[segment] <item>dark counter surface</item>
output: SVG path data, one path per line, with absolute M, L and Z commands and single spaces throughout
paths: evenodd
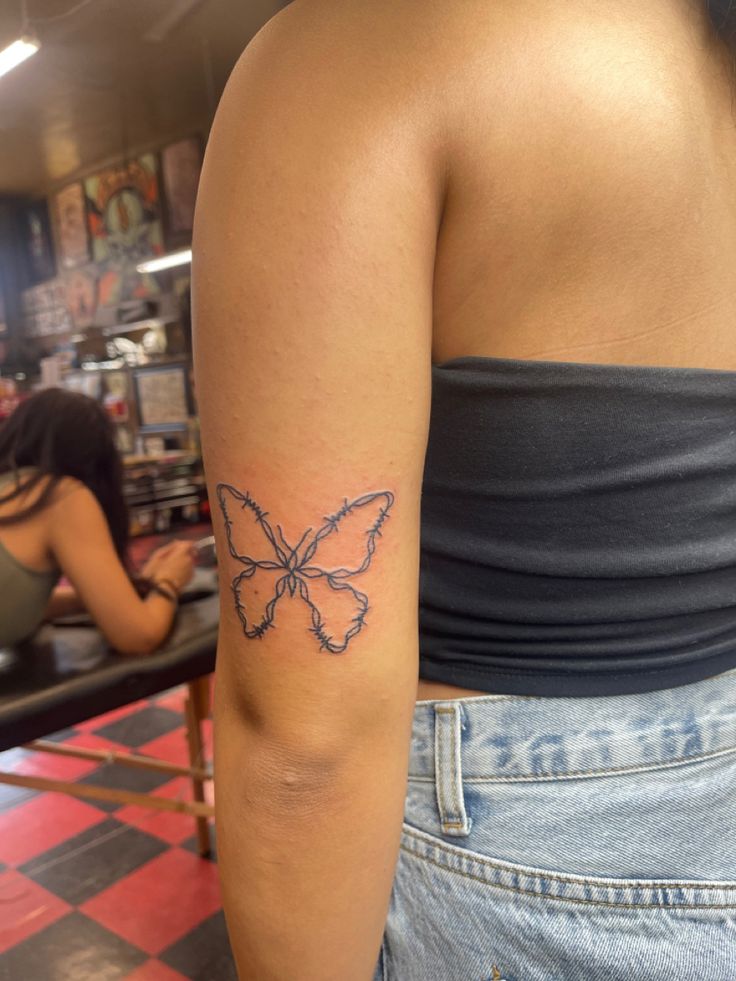
M 65 626 L 45 625 L 30 639 L 12 648 L 0 649 L 0 751 L 15 747 L 214 671 L 219 613 L 217 593 L 182 603 L 173 629 L 165 645 L 153 655 L 135 657 L 119 655 L 110 650 L 99 631 L 94 626 Z

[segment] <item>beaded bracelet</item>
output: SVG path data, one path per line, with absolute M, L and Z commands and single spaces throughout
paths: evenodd
M 157 583 L 161 583 L 170 586 L 173 593 L 178 598 L 180 592 L 179 588 L 174 581 L 165 577 L 163 577 L 156 580 Z
M 178 591 L 175 584 L 169 579 L 164 578 L 151 582 L 151 589 L 158 594 L 166 598 L 171 602 L 175 604 L 178 602 Z M 172 591 L 164 588 L 162 584 L 166 584 L 171 587 Z

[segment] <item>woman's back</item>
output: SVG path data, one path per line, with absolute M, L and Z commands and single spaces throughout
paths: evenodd
M 54 567 L 46 545 L 47 536 L 45 527 L 49 512 L 42 512 L 33 516 L 25 523 L 0 527 L 0 644 L 13 644 L 25 638 L 35 629 L 43 615 L 60 573 Z M 0 501 L 0 517 L 10 516 L 35 502 L 43 487 L 43 483 L 10 502 Z M 0 495 L 8 494 L 17 480 L 22 484 L 34 473 L 34 468 L 24 468 L 16 474 L 12 472 L 0 474 Z
M 128 520 L 123 488 L 122 462 L 116 446 L 113 425 L 101 404 L 79 393 L 53 387 L 40 390 L 22 402 L 0 428 L 0 646 L 14 644 L 30 635 L 46 616 L 59 616 L 86 608 L 111 644 L 121 653 L 149 653 L 162 642 L 171 626 L 179 591 L 192 575 L 193 559 L 190 543 L 173 542 L 152 554 L 142 574 L 151 579 L 153 592 L 144 599 L 138 595 L 126 567 Z M 52 589 L 62 573 L 71 585 Z
M 437 241 L 433 281 L 432 362 L 440 365 L 462 356 L 585 363 L 736 369 L 736 72 L 731 51 L 712 25 L 704 1 L 664 0 L 651 4 L 613 0 L 597 3 L 472 3 L 419 9 L 407 3 L 380 13 L 343 8 L 365 36 L 369 26 L 384 49 L 401 44 L 391 91 L 401 90 L 404 75 L 414 80 L 415 130 L 432 134 L 447 165 L 447 191 Z M 476 453 L 453 412 L 471 413 L 469 426 L 492 454 L 491 430 L 500 394 L 472 392 L 471 376 L 455 369 L 445 379 L 435 375 L 433 417 L 424 483 L 420 647 L 444 663 L 431 681 L 427 662 L 422 664 L 418 698 L 444 698 L 499 689 L 488 677 L 450 684 L 445 658 L 462 643 L 480 643 L 472 624 L 482 624 L 484 651 L 492 649 L 486 632 L 497 623 L 486 599 L 491 584 L 481 582 L 482 554 L 467 542 L 478 542 L 478 515 L 492 514 L 483 455 Z M 481 596 L 473 610 L 438 565 L 440 554 L 462 564 Z M 546 411 L 517 424 L 552 450 L 559 442 Z M 588 574 L 600 582 L 600 606 L 613 618 L 604 571 L 593 562 Z M 601 399 L 600 414 L 610 416 L 610 441 L 621 441 L 611 393 Z M 622 485 L 619 518 L 634 532 L 633 504 Z M 455 378 L 463 391 L 445 392 L 438 382 Z M 699 499 L 701 508 L 721 490 L 714 483 Z M 509 654 L 524 650 L 521 638 L 506 638 Z M 542 481 L 529 492 L 535 500 L 551 491 Z M 558 424 L 579 430 L 583 415 L 579 415 Z M 504 367 L 490 362 L 476 370 L 486 375 Z M 659 571 L 665 583 L 677 572 L 675 564 Z M 546 543 L 555 530 L 542 522 L 540 532 Z M 519 555 L 520 541 L 508 543 L 509 555 Z M 705 411 L 706 385 L 695 412 Z M 458 455 L 450 459 L 441 450 L 453 445 Z M 692 404 L 682 395 L 681 413 Z M 449 466 L 455 481 L 444 480 Z
M 35 572 L 46 574 L 57 571 L 55 562 L 48 549 L 48 528 L 51 512 L 47 506 L 20 522 L 0 525 L 0 544 L 23 566 Z M 18 495 L 5 500 L 18 484 L 23 488 L 37 472 L 37 467 L 25 466 L 16 471 L 0 472 L 0 520 L 10 518 L 23 513 L 37 502 L 48 485 L 50 478 L 46 476 L 37 483 L 30 486 Z M 76 481 L 63 477 L 52 493 L 49 504 L 56 504 L 80 484 Z
M 736 368 L 736 112 L 732 114 L 731 54 L 710 25 L 704 2 L 621 2 L 548 4 L 537 0 L 526 4 L 473 2 L 415 14 L 429 22 L 435 66 L 433 80 L 449 136 L 449 191 L 437 247 L 434 286 L 433 362 L 466 355 L 607 363 Z

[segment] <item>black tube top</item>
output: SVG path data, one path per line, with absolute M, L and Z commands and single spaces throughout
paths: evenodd
M 538 361 L 468 356 L 433 365 L 431 415 L 422 493 L 419 620 L 420 677 L 482 691 L 525 695 L 582 696 L 627 694 L 683 685 L 736 668 L 736 371 L 691 368 Z

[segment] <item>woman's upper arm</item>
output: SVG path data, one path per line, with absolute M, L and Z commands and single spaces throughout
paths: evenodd
M 416 697 L 420 498 L 430 408 L 433 269 L 443 191 L 438 149 L 425 111 L 413 104 L 409 79 L 390 66 L 390 44 L 359 45 L 360 30 L 337 24 L 339 5 L 330 5 L 332 22 L 320 23 L 308 6 L 288 7 L 269 23 L 244 53 L 227 87 L 210 137 L 198 198 L 194 246 L 195 365 L 206 468 L 220 559 L 222 591 L 221 639 L 218 664 L 223 697 L 257 729 L 277 740 L 321 744 L 375 728 L 378 704 L 386 721 L 406 719 Z
M 140 600 L 116 552 L 105 515 L 95 496 L 87 487 L 76 481 L 64 480 L 49 510 L 49 538 L 51 550 L 61 570 L 74 586 L 85 607 L 111 644 L 124 652 L 144 651 L 152 646 L 148 634 L 150 624 Z

